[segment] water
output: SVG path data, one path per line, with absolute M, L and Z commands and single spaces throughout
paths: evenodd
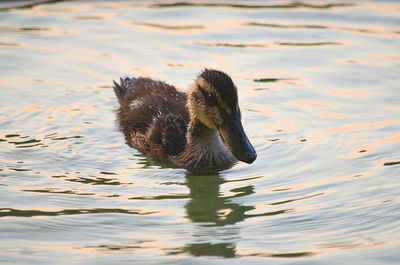
M 400 58 L 400 5 L 397 1 L 305 2 L 219 1 L 215 4 L 167 5 L 144 2 L 69 1 L 17 9 L 3 9 L 0 15 L 0 264 L 204 264 L 248 264 L 398 264 L 400 231 L 400 94 L 399 90 Z M 115 122 L 116 99 L 111 87 L 112 80 L 124 76 L 149 76 L 187 89 L 204 66 L 219 68 L 230 74 L 238 86 L 244 127 L 259 156 L 252 166 L 241 163 L 216 175 L 193 175 L 184 170 L 163 167 L 127 145 Z

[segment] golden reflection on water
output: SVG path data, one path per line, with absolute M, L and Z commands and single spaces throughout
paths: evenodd
M 360 3 L 360 7 L 361 6 L 368 9 L 373 10 L 382 11 L 386 13 L 393 13 L 397 14 L 399 10 L 398 7 L 394 6 L 388 6 L 381 4 L 377 2 L 362 2 L 364 3 Z
M 107 20 L 111 19 L 115 17 L 115 13 L 105 12 L 107 13 L 102 12 L 104 13 L 95 13 L 89 16 L 76 16 L 75 19 L 82 20 Z
M 387 137 L 381 139 L 377 142 L 384 143 L 393 143 L 400 142 L 400 133 L 389 133 Z
M 358 145 L 353 147 L 352 149 L 354 150 L 353 153 L 339 156 L 340 158 L 347 159 L 354 159 L 359 157 L 363 155 L 368 152 L 369 153 L 373 152 L 377 145 L 375 144 L 365 144 L 363 145 Z
M 183 68 L 187 69 L 188 68 L 199 69 L 203 68 L 203 65 L 199 63 L 195 62 L 175 62 L 169 61 L 171 62 L 165 62 L 164 64 L 169 67 L 179 68 Z
M 20 12 L 24 12 L 29 13 L 33 12 L 37 17 L 43 16 L 57 14 L 62 14 L 80 12 L 91 10 L 94 7 L 90 4 L 86 4 L 82 3 L 83 4 L 75 5 L 70 5 L 67 7 L 63 7 L 47 5 L 38 5 L 33 7 L 32 10 L 26 9 L 25 11 L 23 8 Z
M 396 106 L 389 106 L 388 108 L 391 110 L 396 111 L 400 111 L 400 107 Z
M 324 182 L 335 182 L 339 181 L 341 182 L 343 181 L 354 180 L 355 178 L 366 177 L 370 176 L 372 174 L 360 174 L 358 175 L 353 175 L 340 177 L 330 178 L 324 179 Z
M 322 112 L 318 114 L 324 117 L 336 119 L 347 119 L 351 118 L 351 116 L 346 114 L 336 113 L 324 112 Z
M 353 238 L 354 241 L 346 242 L 339 242 L 327 244 L 323 245 L 324 248 L 344 249 L 348 249 L 369 248 L 380 248 L 385 246 L 394 245 L 397 243 L 395 241 L 389 242 L 375 242 L 375 240 L 371 238 Z
M 293 102 L 289 105 L 297 108 L 314 109 L 331 109 L 332 107 L 330 105 L 318 102 L 314 102 L 301 100 L 297 100 L 295 101 L 291 101 Z
M 379 122 L 367 124 L 354 124 L 347 126 L 342 126 L 326 129 L 324 131 L 325 133 L 332 134 L 348 132 L 352 131 L 367 130 L 378 129 L 386 127 L 390 125 L 396 124 L 396 122 L 394 121 L 382 121 L 384 122 Z
M 332 90 L 331 93 L 338 96 L 347 97 L 355 98 L 364 97 L 368 95 L 368 92 L 360 91 L 355 91 L 337 90 Z
M 374 54 L 369 54 L 371 55 L 367 55 L 372 58 L 381 60 L 386 61 L 399 61 L 400 59 L 400 55 L 395 54 L 391 55 Z

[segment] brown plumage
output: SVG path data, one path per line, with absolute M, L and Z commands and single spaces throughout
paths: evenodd
M 255 160 L 256 154 L 243 130 L 240 119 L 240 110 L 238 105 L 237 90 L 230 77 L 221 71 L 206 69 L 198 77 L 187 94 L 179 91 L 173 87 L 163 82 L 141 77 L 120 79 L 120 84 L 114 83 L 114 90 L 120 104 L 118 112 L 118 118 L 121 128 L 133 146 L 159 160 L 168 161 L 178 166 L 194 171 L 217 171 L 228 168 L 236 161 L 235 157 L 239 160 L 251 163 Z

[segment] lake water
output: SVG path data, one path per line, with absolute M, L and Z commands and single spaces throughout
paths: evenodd
M 1 9 L 0 17 L 0 263 L 7 264 L 245 264 L 400 264 L 400 1 L 297 2 L 263 1 L 179 2 L 67 1 L 15 9 Z M 182 90 L 186 90 L 204 67 L 214 67 L 230 74 L 238 87 L 244 127 L 258 154 L 257 160 L 251 165 L 241 163 L 216 175 L 194 175 L 184 170 L 165 167 L 128 146 L 115 121 L 115 111 L 118 106 L 111 84 L 121 76 L 146 76 L 167 81 Z

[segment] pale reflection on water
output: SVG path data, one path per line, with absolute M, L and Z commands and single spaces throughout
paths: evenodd
M 15 9 L 1 9 L 0 14 L 0 234 L 0 264 L 103 264 L 194 263 L 327 264 L 346 264 L 356 260 L 361 264 L 393 264 L 398 263 L 400 194 L 400 115 L 398 83 L 400 64 L 399 3 L 390 1 L 378 2 L 358 1 L 342 3 L 331 1 L 294 2 L 226 1 L 213 2 L 81 1 L 67 1 Z M 185 90 L 204 66 L 225 70 L 232 76 L 238 86 L 244 126 L 259 156 L 253 165 L 239 164 L 217 175 L 197 175 L 153 161 L 128 145 L 115 122 L 116 99 L 111 86 L 112 80 L 124 76 L 142 75 L 164 80 Z M 1 8 L 17 4 L 3 1 Z

